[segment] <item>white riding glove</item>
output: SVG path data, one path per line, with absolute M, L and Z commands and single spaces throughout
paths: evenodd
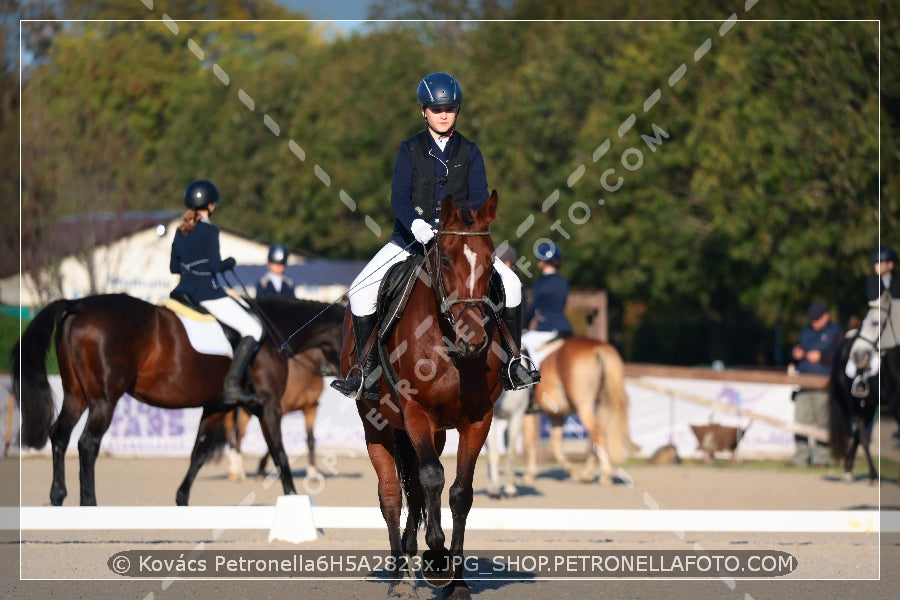
M 416 240 L 424 245 L 433 239 L 435 232 L 432 227 L 432 226 L 422 219 L 415 219 L 412 223 L 410 229 Z

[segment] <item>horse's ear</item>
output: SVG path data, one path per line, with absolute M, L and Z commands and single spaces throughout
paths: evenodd
M 441 203 L 441 221 L 443 228 L 452 223 L 456 224 L 461 217 L 457 207 L 451 196 L 447 195 Z
M 478 212 L 478 220 L 483 221 L 489 224 L 496 220 L 497 214 L 497 208 L 498 200 L 497 191 L 493 190 L 490 196 L 481 207 Z

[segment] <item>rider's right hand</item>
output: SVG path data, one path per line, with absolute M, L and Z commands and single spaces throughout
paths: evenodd
M 427 222 L 422 219 L 415 219 L 412 223 L 410 229 L 415 239 L 424 245 L 428 243 L 434 237 L 435 233 L 431 226 Z

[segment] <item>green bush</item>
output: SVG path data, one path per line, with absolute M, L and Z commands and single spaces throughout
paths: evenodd
M 21 317 L 4 313 L 0 313 L 0 372 L 6 373 L 11 371 L 12 365 L 12 360 L 11 353 L 20 336 L 20 320 L 22 332 L 26 328 L 31 319 L 27 317 Z M 58 374 L 59 370 L 54 345 L 49 352 L 47 367 L 49 374 Z

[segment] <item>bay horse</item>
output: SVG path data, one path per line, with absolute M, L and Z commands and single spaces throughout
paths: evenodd
M 879 476 L 870 453 L 871 430 L 879 406 L 889 407 L 900 424 L 900 412 L 898 408 L 900 397 L 900 318 L 893 319 L 894 308 L 900 305 L 900 300 L 893 300 L 886 291 L 880 299 L 871 304 L 868 312 L 855 334 L 848 335 L 840 349 L 839 359 L 834 361 L 829 380 L 829 445 L 833 456 L 844 461 L 844 480 L 853 481 L 853 468 L 858 448 L 862 446 L 869 469 L 869 482 L 874 483 Z M 867 376 L 875 360 L 881 362 L 875 375 Z M 855 374 L 852 378 L 845 372 L 847 363 L 853 363 Z
M 424 523 L 427 548 L 421 557 L 422 574 L 432 585 L 447 588 L 445 597 L 455 599 L 471 598 L 469 588 L 463 578 L 463 550 L 466 521 L 473 502 L 473 480 L 477 458 L 490 428 L 492 408 L 501 391 L 501 373 L 506 355 L 500 336 L 509 334 L 502 325 L 490 296 L 493 250 L 489 227 L 496 218 L 498 200 L 496 190 L 477 211 L 446 197 L 441 206 L 441 226 L 425 256 L 423 270 L 415 275 L 405 308 L 392 330 L 377 333 L 383 346 L 380 385 L 379 400 L 367 400 L 363 394 L 356 402 L 363 425 L 368 454 L 378 478 L 378 498 L 387 529 L 393 565 L 389 592 L 392 597 L 416 597 L 413 568 L 418 551 L 417 528 Z M 440 505 L 446 476 L 440 458 L 449 428 L 459 432 L 454 480 L 448 492 L 453 521 L 450 549 L 446 550 Z M 346 375 L 357 360 L 349 309 L 345 318 L 342 370 Z M 400 523 L 404 492 L 408 508 L 405 529 L 401 532 Z
M 588 434 L 590 449 L 580 479 L 592 482 L 596 476 L 596 464 L 599 459 L 599 479 L 601 484 L 611 484 L 611 463 L 621 463 L 626 456 L 637 451 L 638 447 L 631 440 L 628 428 L 628 400 L 625 387 L 624 364 L 619 353 L 612 344 L 585 337 L 571 337 L 553 343 L 560 345 L 544 358 L 540 364 L 541 380 L 534 389 L 534 403 L 551 421 L 551 446 L 554 457 L 570 477 L 574 476 L 575 469 L 562 450 L 562 426 L 565 417 L 575 413 Z M 538 414 L 527 415 L 524 443 L 527 460 L 526 482 L 533 483 L 537 472 L 537 447 L 539 436 Z
M 341 346 L 341 328 L 334 328 L 338 340 L 331 346 L 337 351 L 337 358 L 333 359 L 329 357 L 329 353 L 317 345 L 289 358 L 287 380 L 281 398 L 281 406 L 282 416 L 294 411 L 302 411 L 305 422 L 308 466 L 306 472 L 307 477 L 314 477 L 318 475 L 316 461 L 314 428 L 320 396 L 324 388 L 324 377 L 338 374 L 339 362 L 339 350 Z M 249 411 L 239 408 L 226 414 L 223 424 L 225 436 L 223 442 L 228 444 L 228 478 L 233 481 L 242 481 L 246 478 L 241 455 L 241 443 L 252 415 Z M 270 453 L 266 452 L 260 459 L 256 472 L 257 477 L 264 477 Z M 344 310 L 339 310 L 342 319 Z
M 78 443 L 80 470 L 80 505 L 96 506 L 94 471 L 101 440 L 110 425 L 118 399 L 126 392 L 148 405 L 170 409 L 199 407 L 203 410 L 188 472 L 176 493 L 176 504 L 187 505 L 192 481 L 212 451 L 214 432 L 226 414 L 222 407 L 223 381 L 231 360 L 226 356 L 200 353 L 193 349 L 181 320 L 173 311 L 124 294 L 108 294 L 52 302 L 36 315 L 13 350 L 13 386 L 20 403 L 22 418 L 22 443 L 27 447 L 42 448 L 50 438 L 53 468 L 50 502 L 59 507 L 67 495 L 64 459 L 71 433 L 80 416 L 87 410 L 87 421 Z M 267 335 L 260 347 L 251 372 L 258 398 L 252 409 L 258 414 L 267 444 L 278 468 L 285 495 L 296 493 L 281 436 L 281 407 L 279 402 L 287 376 L 287 356 Z M 293 324 L 304 322 L 314 314 L 310 305 L 298 302 L 289 304 L 271 299 L 259 299 L 258 306 L 269 318 L 290 320 Z M 62 406 L 57 416 L 44 361 L 54 341 L 63 389 Z M 337 326 L 321 319 L 290 344 L 291 351 L 297 352 L 320 342 L 327 329 Z

